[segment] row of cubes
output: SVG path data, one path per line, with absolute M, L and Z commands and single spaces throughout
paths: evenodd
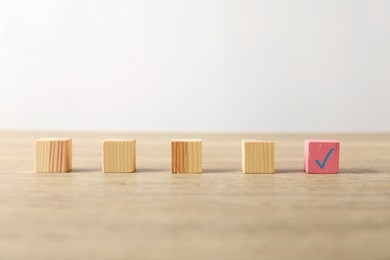
M 34 168 L 35 172 L 68 172 L 72 170 L 72 138 L 45 138 L 36 140 L 34 146 Z M 309 173 L 338 173 L 339 169 L 339 151 L 340 145 L 339 141 L 333 140 L 305 140 L 304 147 L 304 170 Z M 102 142 L 102 170 L 106 173 L 128 173 L 136 171 L 136 139 L 107 139 Z M 252 140 L 244 139 L 242 142 L 242 173 L 275 173 L 275 142 L 270 141 Z M 171 173 L 202 173 L 202 140 L 198 139 L 177 139 L 171 141 Z

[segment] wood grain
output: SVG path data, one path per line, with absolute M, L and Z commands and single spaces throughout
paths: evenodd
M 136 168 L 136 139 L 127 140 L 129 139 L 107 139 L 102 142 L 102 169 L 104 173 L 130 173 L 135 172 Z
M 72 138 L 42 138 L 34 141 L 34 168 L 35 172 L 50 172 L 54 173 L 65 172 L 71 171 L 72 167 Z
M 177 140 L 171 140 L 171 173 L 202 173 L 202 140 L 196 139 L 189 139 L 181 140 L 175 139 Z
M 390 135 L 336 135 L 314 134 L 292 135 L 257 134 L 224 134 L 176 133 L 154 134 L 133 133 L 11 132 L 0 132 L 0 259 L 219 259 L 390 259 L 389 241 L 390 235 Z M 39 137 L 69 136 L 73 138 L 73 171 L 69 173 L 33 173 L 33 141 Z M 342 143 L 340 154 L 340 173 L 333 176 L 303 173 L 303 140 L 307 139 L 337 139 Z M 137 172 L 133 174 L 103 174 L 101 170 L 102 140 L 106 138 L 128 138 L 128 135 L 137 140 Z M 170 138 L 189 138 L 203 139 L 203 174 L 170 174 Z M 275 157 L 275 174 L 242 174 L 241 169 L 241 139 L 273 140 L 276 144 Z
M 243 139 L 242 142 L 242 169 L 243 173 L 275 173 L 274 153 L 275 155 L 275 142 L 266 141 Z

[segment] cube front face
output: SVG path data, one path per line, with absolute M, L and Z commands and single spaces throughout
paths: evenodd
M 186 140 L 171 140 L 171 173 L 202 173 L 202 141 L 197 139 L 190 139 Z
M 72 138 L 43 138 L 35 141 L 34 146 L 34 171 L 38 173 L 39 172 L 51 172 L 53 173 L 68 172 L 72 170 Z
M 274 142 L 255 140 L 247 140 L 243 139 L 242 142 L 242 169 L 243 173 L 274 173 L 275 171 L 274 152 L 275 154 L 275 144 Z
M 339 171 L 339 156 L 340 142 L 335 140 L 305 140 L 304 149 L 304 168 L 305 172 L 309 173 L 328 174 L 337 174 Z
M 102 168 L 104 173 L 130 173 L 136 171 L 136 140 L 133 139 L 129 140 L 116 140 L 108 139 L 103 141 L 102 146 Z

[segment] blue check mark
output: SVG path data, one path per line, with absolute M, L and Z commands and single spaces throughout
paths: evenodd
M 329 157 L 332 153 L 334 150 L 334 148 L 331 148 L 325 157 L 323 163 L 321 164 L 319 160 L 315 160 L 315 161 L 322 170 L 324 168 Z

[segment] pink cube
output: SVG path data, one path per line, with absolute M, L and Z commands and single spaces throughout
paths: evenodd
M 304 147 L 304 166 L 305 172 L 309 173 L 330 174 L 337 174 L 339 170 L 339 152 L 340 142 L 335 140 L 312 140 L 308 139 L 310 140 L 305 140 Z

